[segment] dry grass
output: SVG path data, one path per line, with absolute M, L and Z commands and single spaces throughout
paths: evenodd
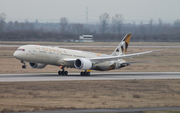
M 110 71 L 111 72 L 156 72 L 169 72 L 167 71 L 175 72 L 179 72 L 180 70 L 180 48 L 170 48 L 165 50 L 154 53 L 149 54 L 140 56 L 130 59 L 131 58 L 125 59 L 125 60 L 129 62 L 134 61 L 154 61 L 151 63 L 141 63 L 133 64 L 127 67 Z M 13 53 L 17 48 L 8 48 L 0 47 L 0 73 L 34 73 L 39 72 L 37 73 L 44 72 L 56 72 L 61 68 L 54 66 L 50 66 L 49 64 L 46 68 L 42 69 L 33 69 L 28 66 L 27 69 L 22 69 L 21 67 L 22 65 L 19 60 L 16 59 L 12 57 Z M 111 48 L 103 47 L 105 48 L 86 47 L 80 48 L 82 47 L 69 47 L 69 49 L 74 49 L 88 51 L 99 53 L 104 53 L 111 54 L 111 53 L 114 49 L 115 48 Z M 135 48 L 129 48 L 128 50 L 128 54 L 133 53 L 142 52 L 152 50 L 162 49 L 160 48 L 141 48 L 137 47 Z M 79 72 L 82 70 L 72 69 L 68 69 L 70 68 L 66 69 L 70 72 Z M 95 72 L 97 71 L 92 71 Z
M 117 81 L 77 81 L 45 82 L 18 82 L 4 82 L 0 83 L 0 112 L 9 110 L 14 111 L 31 111 L 54 110 L 70 109 L 89 108 L 125 108 L 148 107 L 167 107 L 176 106 L 180 107 L 180 80 L 121 80 Z

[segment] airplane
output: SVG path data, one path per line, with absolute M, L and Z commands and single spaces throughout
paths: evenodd
M 13 56 L 17 59 L 21 61 L 22 64 L 23 62 L 22 68 L 25 69 L 26 67 L 26 62 L 29 62 L 29 66 L 32 68 L 39 69 L 45 68 L 48 65 L 61 66 L 59 67 L 63 70 L 62 71 L 58 71 L 58 75 L 68 75 L 68 71 L 65 71 L 64 67 L 71 68 L 75 68 L 83 70 L 85 71 L 80 72 L 81 77 L 82 76 L 90 76 L 91 69 L 92 70 L 103 71 L 117 69 L 122 68 L 128 66 L 133 63 L 142 63 L 140 62 L 127 62 L 123 59 L 128 58 L 130 58 L 141 55 L 154 52 L 159 51 L 159 50 L 143 52 L 139 53 L 130 54 L 126 54 L 127 50 L 131 37 L 132 33 L 131 35 L 130 33 L 125 35 L 125 36 L 116 48 L 110 55 L 83 51 L 67 49 L 63 48 L 47 46 L 33 45 L 27 45 L 21 46 L 14 52 Z

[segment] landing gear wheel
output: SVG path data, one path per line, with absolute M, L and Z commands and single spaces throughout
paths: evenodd
M 84 74 L 84 72 L 81 72 L 80 75 L 83 76 Z
M 25 64 L 23 65 L 21 66 L 23 67 L 21 68 L 26 69 L 26 65 L 25 65 L 26 62 L 21 60 L 21 63 Z
M 26 69 L 26 65 L 22 65 L 22 68 L 25 69 Z
M 66 71 L 65 70 L 64 75 L 68 75 L 68 72 Z
M 61 75 L 64 75 L 64 71 L 61 71 Z
M 89 76 L 90 76 L 90 72 L 87 72 L 86 75 Z
M 58 71 L 58 75 L 68 75 L 68 71 L 64 71 L 64 67 L 61 67 L 62 71 Z
M 58 71 L 58 75 L 61 75 L 61 71 Z
M 80 75 L 83 76 L 90 76 L 90 72 L 88 72 L 84 71 L 86 72 L 81 72 Z

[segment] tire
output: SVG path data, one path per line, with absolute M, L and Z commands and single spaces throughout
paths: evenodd
M 63 71 L 62 70 L 61 75 L 65 75 L 65 72 Z
M 22 68 L 25 69 L 26 69 L 26 65 L 22 65 Z
M 82 77 L 84 75 L 82 71 L 80 74 Z
M 66 71 L 65 70 L 64 75 L 68 75 L 68 71 Z
M 61 75 L 61 71 L 58 71 L 58 75 Z
M 87 76 L 90 76 L 90 72 L 87 72 Z
M 84 72 L 84 76 L 87 76 L 87 72 Z

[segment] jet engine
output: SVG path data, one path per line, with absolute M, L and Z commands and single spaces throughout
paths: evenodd
M 81 59 L 76 59 L 75 63 L 74 61 L 74 66 L 78 69 L 87 70 L 91 68 L 92 66 L 92 62 L 89 60 L 85 58 L 79 58 Z
M 32 68 L 40 69 L 45 68 L 45 66 L 48 64 L 35 63 L 29 63 L 29 66 Z

